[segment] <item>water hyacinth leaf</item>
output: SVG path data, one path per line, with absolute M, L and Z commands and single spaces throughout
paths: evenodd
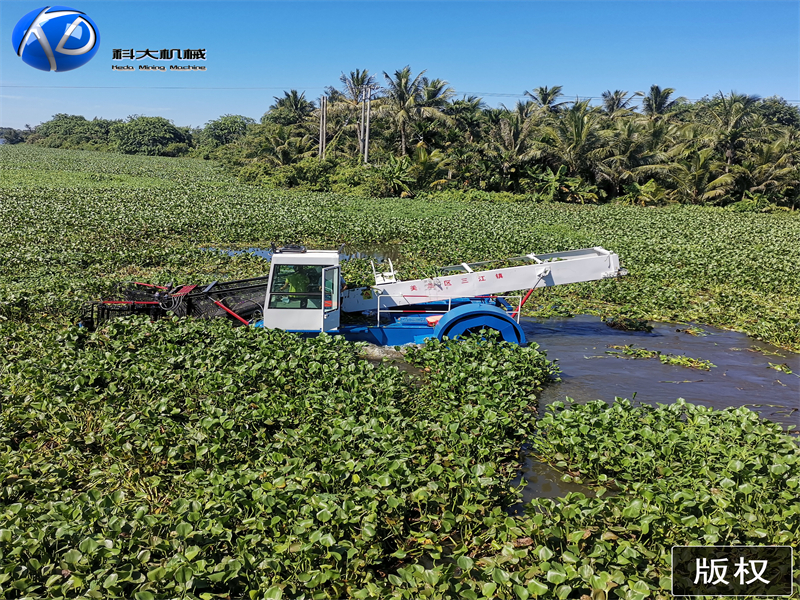
M 321 509 L 317 514 L 317 519 L 318 519 L 324 523 L 330 520 L 332 516 L 330 512 L 326 509 Z
M 439 582 L 440 575 L 437 569 L 425 569 L 422 574 L 423 581 L 429 585 L 434 586 Z
M 85 554 L 90 554 L 100 546 L 93 538 L 86 538 L 78 544 L 78 549 Z
M 510 580 L 510 574 L 506 571 L 499 568 L 494 568 L 492 574 L 492 579 L 497 583 L 501 585 L 507 584 Z
M 535 596 L 542 596 L 547 594 L 549 589 L 547 585 L 540 582 L 535 579 L 530 580 L 526 585 L 528 591 Z
M 634 519 L 639 517 L 641 510 L 643 504 L 641 500 L 637 499 L 631 502 L 628 507 L 624 509 L 622 513 L 623 517 Z
M 177 569 L 174 574 L 175 580 L 179 583 L 184 584 L 188 582 L 192 578 L 193 574 L 192 569 L 187 566 L 184 566 Z
M 524 587 L 515 584 L 513 587 L 514 592 L 516 596 L 519 600 L 526 600 L 530 595 L 529 591 Z
M 555 555 L 554 552 L 547 547 L 543 545 L 538 551 L 538 555 L 539 559 L 543 562 L 547 561 Z
M 559 571 L 553 570 L 549 570 L 546 574 L 546 578 L 549 583 L 558 584 L 563 583 L 567 578 L 565 573 Z
M 728 469 L 733 472 L 737 472 L 741 471 L 744 467 L 745 466 L 743 462 L 739 460 L 734 460 L 728 465 Z
M 283 596 L 283 591 L 280 587 L 276 586 L 272 586 L 266 590 L 263 596 L 264 600 L 280 600 Z

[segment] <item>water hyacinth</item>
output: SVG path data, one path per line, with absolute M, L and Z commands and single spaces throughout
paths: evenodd
M 96 588 L 107 597 L 172 596 L 185 592 L 239 594 L 280 584 L 287 598 L 318 587 L 333 597 L 349 595 L 361 587 L 425 556 L 440 557 L 455 544 L 474 544 L 473 537 L 484 529 L 482 517 L 516 501 L 509 482 L 515 476 L 518 451 L 535 420 L 536 392 L 554 370 L 535 346 L 521 348 L 484 337 L 458 343 L 432 343 L 408 353 L 408 361 L 423 369 L 423 380 L 415 385 L 396 367 L 371 364 L 360 357 L 360 345 L 325 335 L 308 340 L 281 331 L 232 328 L 227 322 L 119 320 L 95 332 L 72 328 L 31 341 L 24 330 L 5 327 L 15 355 L 2 374 L 3 402 L 0 441 L 0 574 L 2 588 L 34 594 L 78 596 Z
M 332 194 L 277 192 L 239 184 L 207 162 L 24 148 L 0 148 L 0 333 L 5 343 L 0 359 L 0 598 L 134 598 L 138 600 L 237 598 L 669 598 L 669 548 L 675 544 L 788 544 L 798 548 L 800 511 L 797 439 L 745 409 L 716 411 L 684 402 L 650 408 L 624 401 L 556 405 L 538 421 L 538 390 L 559 372 L 538 347 L 507 346 L 484 333 L 467 340 L 428 343 L 405 353 L 410 372 L 362 358 L 362 347 L 328 335 L 308 340 L 287 332 L 232 328 L 226 321 L 118 320 L 93 333 L 72 326 L 79 304 L 107 293 L 120 281 L 209 281 L 265 274 L 261 257 L 208 252 L 202 248 L 246 248 L 299 240 L 312 247 L 391 245 L 400 249 L 397 267 L 404 279 L 434 274 L 439 265 L 602 244 L 620 254 L 631 274 L 627 278 L 542 290 L 530 301 L 532 313 L 574 314 L 589 310 L 636 319 L 694 321 L 739 329 L 789 348 L 800 349 L 797 219 L 790 215 L 743 214 L 698 208 L 645 209 L 627 206 L 590 207 L 354 198 Z M 521 494 L 512 486 L 525 443 L 537 457 L 593 491 L 534 501 L 511 516 Z M 352 284 L 370 281 L 369 260 L 348 261 L 344 274 Z M 786 375 L 789 367 L 768 363 Z

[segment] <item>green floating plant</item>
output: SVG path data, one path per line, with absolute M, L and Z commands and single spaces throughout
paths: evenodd
M 620 350 L 620 352 L 607 351 L 605 353 L 619 357 L 644 358 L 651 358 L 658 357 L 663 364 L 670 364 L 703 370 L 708 370 L 717 366 L 707 360 L 694 358 L 683 355 L 667 354 L 663 354 L 659 351 L 653 351 L 642 348 L 635 348 L 631 345 L 608 345 L 609 348 Z
M 619 254 L 629 276 L 536 290 L 530 302 L 559 314 L 599 313 L 670 322 L 693 322 L 735 329 L 794 350 L 800 349 L 800 277 L 795 260 L 800 221 L 791 215 L 751 214 L 688 206 L 659 210 L 617 205 L 590 206 L 413 199 L 396 200 L 267 188 L 239 182 L 213 161 L 121 155 L 6 144 L 0 148 L 0 406 L 0 598 L 130 598 L 141 600 L 236 598 L 627 598 L 669 598 L 669 548 L 674 544 L 790 544 L 800 539 L 797 439 L 745 409 L 717 411 L 680 402 L 662 407 L 596 403 L 557 406 L 537 423 L 538 389 L 558 373 L 539 348 L 510 347 L 487 337 L 427 344 L 406 356 L 423 374 L 418 377 L 361 359 L 360 347 L 327 335 L 309 341 L 284 332 L 232 328 L 226 322 L 122 320 L 91 334 L 72 325 L 82 302 L 111 293 L 120 281 L 200 282 L 265 275 L 268 265 L 261 257 L 204 250 L 208 248 L 244 250 L 297 241 L 312 247 L 399 248 L 398 269 L 406 279 L 437 274 L 440 266 L 601 245 Z M 527 442 L 540 459 L 593 487 L 593 493 L 532 501 L 517 515 L 520 450 Z M 342 267 L 349 284 L 372 283 L 369 259 L 360 258 Z

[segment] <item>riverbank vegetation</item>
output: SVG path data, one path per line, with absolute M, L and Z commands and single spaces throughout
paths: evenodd
M 781 98 L 722 92 L 690 102 L 670 88 L 654 85 L 643 91 L 606 90 L 599 103 L 565 97 L 560 86 L 531 88 L 515 106 L 491 108 L 478 96 L 459 96 L 447 82 L 407 68 L 377 75 L 359 69 L 342 76 L 338 87 L 329 86 L 325 160 L 319 160 L 320 110 L 315 101 L 296 89 L 283 93 L 258 120 L 240 115 L 224 115 L 200 128 L 177 127 L 162 117 L 132 116 L 125 120 L 112 121 L 62 114 L 27 131 L 3 130 L 6 140 L 54 148 L 93 149 L 135 154 L 198 157 L 220 161 L 243 182 L 270 187 L 359 194 L 373 197 L 445 195 L 461 191 L 477 201 L 499 195 L 508 200 L 551 200 L 582 204 L 598 204 L 612 201 L 641 206 L 675 204 L 731 206 L 740 211 L 796 210 L 800 203 L 800 111 Z M 370 100 L 369 138 L 367 143 L 365 107 Z M 369 165 L 363 164 L 364 149 L 369 148 Z

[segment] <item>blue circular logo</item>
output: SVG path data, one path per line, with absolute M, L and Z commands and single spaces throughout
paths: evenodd
M 68 71 L 84 65 L 96 54 L 99 47 L 100 38 L 96 24 L 83 12 L 61 6 L 53 6 L 35 10 L 22 17 L 13 30 L 12 41 L 15 52 L 27 64 L 37 69 L 48 71 Z

